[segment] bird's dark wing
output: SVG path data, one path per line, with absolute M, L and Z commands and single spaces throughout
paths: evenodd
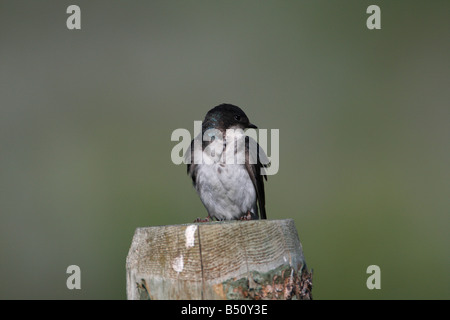
M 187 163 L 187 174 L 191 177 L 194 187 L 196 186 L 196 180 L 197 166 L 194 162 L 194 140 L 192 140 L 190 146 L 190 148 L 186 151 L 185 158 L 185 163 Z
M 186 152 L 185 157 L 185 162 L 187 165 L 187 173 L 192 179 L 194 187 L 196 186 L 197 171 L 199 163 L 202 163 L 201 154 L 202 154 L 202 150 L 206 148 L 214 139 L 210 140 L 203 140 L 203 135 L 199 134 L 192 140 L 189 148 Z M 195 159 L 195 155 L 197 155 L 198 159 Z M 197 143 L 196 145 L 195 140 Z M 225 143 L 224 146 L 225 149 Z
M 264 167 L 266 167 L 269 161 L 267 157 L 262 149 L 255 140 L 247 136 L 245 138 L 246 157 L 245 165 L 246 169 L 255 188 L 257 196 L 259 211 L 261 219 L 267 219 L 265 207 L 265 196 L 263 176 L 267 181 L 267 175 L 264 174 Z

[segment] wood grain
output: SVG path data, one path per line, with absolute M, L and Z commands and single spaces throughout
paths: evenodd
M 127 299 L 267 299 L 302 298 L 298 288 L 294 284 L 301 281 L 307 271 L 300 241 L 293 220 L 262 220 L 218 222 L 138 228 L 135 233 L 127 259 Z

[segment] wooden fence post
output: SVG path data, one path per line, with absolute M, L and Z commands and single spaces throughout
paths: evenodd
M 126 264 L 127 282 L 127 295 L 128 299 L 263 299 L 311 299 L 312 275 L 307 269 L 301 246 L 293 219 L 285 220 L 267 220 L 231 221 L 150 227 L 136 229 L 128 255 Z

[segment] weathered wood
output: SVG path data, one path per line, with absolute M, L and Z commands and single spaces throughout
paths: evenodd
M 301 246 L 293 220 L 287 220 L 262 220 L 218 222 L 138 228 L 135 233 L 127 259 L 127 299 L 293 299 L 311 299 L 312 276 L 307 269 Z

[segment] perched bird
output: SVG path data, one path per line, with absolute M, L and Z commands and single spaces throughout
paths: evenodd
M 197 218 L 194 222 L 207 222 L 213 219 L 220 220 L 248 220 L 261 218 L 266 220 L 265 199 L 263 176 L 267 181 L 267 177 L 264 173 L 264 168 L 268 163 L 268 159 L 255 140 L 245 135 L 243 130 L 257 127 L 250 122 L 244 111 L 235 105 L 227 104 L 221 104 L 208 111 L 202 124 L 202 133 L 192 140 L 190 147 L 186 154 L 187 172 L 192 179 L 195 188 L 208 213 L 206 218 Z

